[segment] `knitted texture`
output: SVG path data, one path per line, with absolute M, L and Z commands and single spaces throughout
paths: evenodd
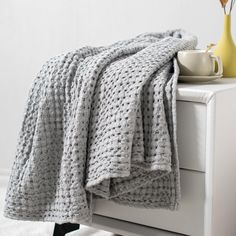
M 16 156 L 8 186 L 4 213 L 6 217 L 22 220 L 30 220 L 79 223 L 90 220 L 92 216 L 91 207 L 93 197 L 104 198 L 123 204 L 140 207 L 177 209 L 180 196 L 179 173 L 176 137 L 176 87 L 178 75 L 178 67 L 174 57 L 179 50 L 192 49 L 196 47 L 196 38 L 182 30 L 176 30 L 163 33 L 149 33 L 140 35 L 132 39 L 118 42 L 106 47 L 85 47 L 75 51 L 52 58 L 44 65 L 36 78 L 30 91 L 18 144 Z

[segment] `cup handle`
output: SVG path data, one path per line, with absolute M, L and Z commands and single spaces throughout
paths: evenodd
M 216 63 L 218 68 L 218 71 L 214 73 L 214 75 L 218 75 L 216 76 L 221 75 L 223 74 L 223 70 L 222 59 L 221 61 L 220 57 L 213 55 L 211 55 L 212 60 L 213 58 L 213 63 Z

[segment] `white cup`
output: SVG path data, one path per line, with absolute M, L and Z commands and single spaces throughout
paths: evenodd
M 222 75 L 223 71 L 222 61 L 219 57 L 214 55 L 210 52 L 206 52 L 205 50 L 186 50 L 182 51 L 179 51 L 177 55 L 177 59 L 180 70 L 180 75 L 189 76 L 209 76 Z M 217 67 L 217 71 L 215 71 L 216 69 Z

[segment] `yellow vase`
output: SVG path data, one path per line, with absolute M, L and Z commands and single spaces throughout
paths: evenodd
M 233 40 L 231 32 L 231 15 L 225 15 L 224 18 L 224 29 L 221 38 L 216 47 L 214 51 L 214 54 L 220 57 L 223 63 L 223 77 L 236 77 L 236 47 Z

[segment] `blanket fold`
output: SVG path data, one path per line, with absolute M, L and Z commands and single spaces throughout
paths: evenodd
M 4 213 L 6 217 L 22 220 L 30 220 L 79 223 L 91 220 L 91 199 L 96 197 L 109 199 L 118 203 L 139 207 L 177 209 L 180 200 L 179 169 L 176 136 L 176 86 L 179 72 L 175 57 L 178 50 L 194 49 L 197 42 L 196 37 L 182 30 L 174 30 L 163 33 L 146 33 L 129 40 L 121 41 L 106 47 L 85 47 L 75 51 L 52 58 L 44 65 L 35 80 L 29 94 L 22 126 L 20 133 L 15 160 L 12 169 L 7 192 Z

